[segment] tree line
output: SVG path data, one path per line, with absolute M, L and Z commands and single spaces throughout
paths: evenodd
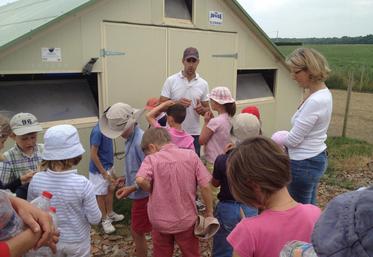
M 337 37 L 315 38 L 316 37 L 308 38 L 274 38 L 270 39 L 276 44 L 281 45 L 289 44 L 291 45 L 300 44 L 373 44 L 373 34 L 370 34 L 365 36 L 349 37 L 350 36 Z

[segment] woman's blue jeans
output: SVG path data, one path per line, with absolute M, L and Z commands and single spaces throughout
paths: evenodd
M 249 207 L 246 205 L 242 204 L 235 201 L 220 201 L 217 205 L 215 211 L 215 216 L 218 220 L 220 224 L 220 228 L 216 234 L 214 235 L 213 242 L 212 257 L 231 257 L 233 253 L 233 249 L 226 239 L 229 234 L 241 220 L 240 209 L 242 209 L 245 217 L 256 216 L 258 213 L 258 209 Z
M 325 172 L 327 167 L 328 162 L 326 150 L 316 156 L 308 159 L 302 160 L 291 160 L 291 170 L 292 180 L 288 187 L 289 192 L 292 197 L 298 202 L 305 204 L 312 204 L 316 205 L 317 188 L 319 183 L 320 179 Z

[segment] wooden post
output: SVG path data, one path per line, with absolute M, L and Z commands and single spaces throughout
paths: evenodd
M 346 105 L 344 119 L 343 126 L 342 137 L 346 137 L 346 133 L 347 127 L 348 116 L 350 104 L 350 100 L 353 86 L 354 82 L 354 79 L 353 72 L 350 71 L 349 74 L 348 86 L 347 93 Z
M 359 86 L 359 91 L 362 92 L 362 88 L 363 86 L 364 80 L 365 66 L 362 66 L 361 71 L 360 81 Z

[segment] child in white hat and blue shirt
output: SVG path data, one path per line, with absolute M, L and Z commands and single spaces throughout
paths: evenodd
M 78 132 L 74 126 L 68 125 L 58 125 L 48 129 L 44 136 L 44 144 L 45 148 L 42 157 L 43 160 L 41 165 L 45 172 L 38 172 L 33 178 L 30 184 L 28 192 L 28 200 L 30 201 L 41 195 L 43 191 L 48 191 L 53 194 L 51 201 L 51 205 L 57 208 L 58 227 L 60 231 L 60 239 L 57 248 L 57 256 L 67 256 L 86 257 L 90 256 L 90 224 L 98 224 L 101 220 L 101 213 L 98 207 L 92 184 L 87 178 L 79 174 L 75 167 L 81 161 L 82 155 L 85 151 L 80 142 Z

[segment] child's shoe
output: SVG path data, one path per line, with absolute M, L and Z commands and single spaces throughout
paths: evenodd
M 110 234 L 114 232 L 115 232 L 115 228 L 114 227 L 111 223 L 111 219 L 109 218 L 105 218 L 107 219 L 102 220 L 102 227 L 104 231 L 106 234 Z
M 122 221 L 124 219 L 124 215 L 120 214 L 118 214 L 113 211 L 114 212 L 111 212 L 108 216 L 111 221 L 114 222 Z

